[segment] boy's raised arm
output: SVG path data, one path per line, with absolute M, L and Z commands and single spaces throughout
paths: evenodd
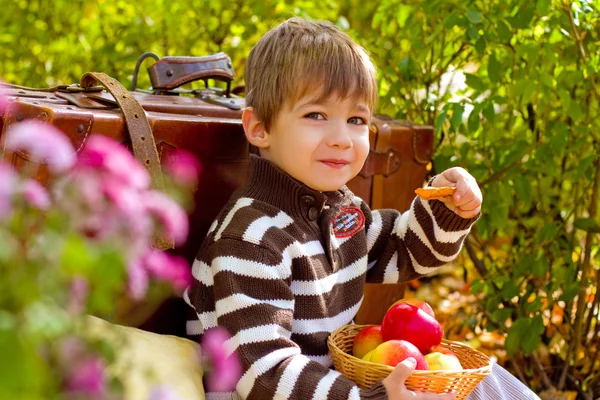
M 365 226 L 367 238 L 369 272 L 368 270 L 367 281 L 373 283 L 399 283 L 408 281 L 429 273 L 456 258 L 461 249 L 463 242 L 471 227 L 478 217 L 463 219 L 439 200 L 422 200 L 416 196 L 407 212 L 402 214 L 396 210 L 386 209 L 371 211 L 364 201 L 360 200 L 360 206 L 366 218 Z
M 213 291 L 205 290 L 190 293 L 190 299 L 204 328 L 208 329 L 215 323 L 229 330 L 232 337 L 228 344 L 229 350 L 237 352 L 242 361 L 244 372 L 235 389 L 243 399 L 285 398 L 290 399 L 387 399 L 385 388 L 381 382 L 368 391 L 361 390 L 350 380 L 314 360 L 320 358 L 303 355 L 294 340 L 302 340 L 302 334 L 292 334 L 292 325 L 302 324 L 302 320 L 293 321 L 294 297 L 290 288 L 291 272 L 291 258 L 285 254 L 281 255 L 265 247 L 237 239 L 221 238 L 207 249 L 205 262 L 196 261 L 194 274 L 202 286 L 213 286 Z M 202 298 L 199 293 L 214 293 L 214 302 L 207 298 Z M 319 332 L 307 332 L 305 339 Z M 215 304 L 215 309 L 211 309 L 210 304 Z M 217 317 L 211 322 L 211 316 Z

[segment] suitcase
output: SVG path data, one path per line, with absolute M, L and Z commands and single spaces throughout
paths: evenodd
M 200 182 L 194 194 L 195 208 L 190 217 L 190 235 L 185 245 L 171 250 L 193 261 L 200 244 L 213 220 L 234 190 L 244 182 L 248 165 L 249 147 L 244 135 L 240 117 L 245 103 L 239 88 L 230 88 L 234 77 L 229 57 L 223 53 L 202 57 L 165 57 L 161 59 L 147 52 L 138 60 L 131 92 L 127 90 L 118 82 L 102 73 L 85 73 L 80 84 L 41 89 L 34 89 L 13 85 L 0 85 L 0 92 L 8 96 L 9 102 L 5 110 L 0 110 L 0 135 L 21 121 L 35 119 L 53 124 L 67 134 L 77 149 L 81 150 L 90 134 L 100 134 L 112 137 L 132 149 L 135 156 L 150 170 L 154 183 L 161 181 L 160 160 L 177 149 L 184 149 L 196 155 L 202 164 Z M 384 116 L 376 116 L 370 131 L 371 150 L 363 169 L 347 186 L 374 208 L 393 208 L 406 211 L 414 197 L 414 189 L 423 185 L 432 154 L 433 128 L 426 126 L 416 126 Z M 180 299 L 170 299 L 156 311 L 141 304 L 120 317 L 116 321 L 160 333 L 184 335 L 185 307 Z M 356 323 L 379 323 L 388 305 L 403 296 L 403 285 L 368 285 L 363 306 L 356 318 Z M 17 169 L 25 169 L 43 183 L 47 177 L 46 166 L 31 163 L 25 154 L 6 153 L 0 155 Z M 137 72 L 142 60 L 150 54 L 157 60 L 148 70 L 152 84 L 152 90 L 136 90 Z M 184 90 L 179 86 L 196 81 L 205 81 L 204 89 Z M 208 87 L 209 80 L 221 81 L 225 88 Z M 168 248 L 170 243 L 162 241 L 161 248 Z

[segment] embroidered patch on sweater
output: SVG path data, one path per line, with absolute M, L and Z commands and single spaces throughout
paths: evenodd
M 365 223 L 365 217 L 362 211 L 357 207 L 350 206 L 343 209 L 332 221 L 333 231 L 336 238 L 345 238 L 353 236 L 363 228 Z

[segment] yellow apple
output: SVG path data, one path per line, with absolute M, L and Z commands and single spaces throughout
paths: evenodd
M 369 351 L 366 355 L 362 357 L 362 360 L 367 361 L 371 361 L 371 357 L 373 353 L 374 350 L 370 350 L 372 351 Z
M 445 353 L 437 352 L 433 352 L 424 356 L 429 366 L 430 370 L 462 370 L 463 368 L 458 359 L 455 355 Z

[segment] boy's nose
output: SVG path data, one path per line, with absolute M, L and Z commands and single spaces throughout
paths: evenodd
M 353 143 L 350 133 L 347 129 L 348 128 L 336 126 L 331 130 L 327 136 L 326 144 L 331 147 L 337 147 L 343 149 L 351 148 Z

